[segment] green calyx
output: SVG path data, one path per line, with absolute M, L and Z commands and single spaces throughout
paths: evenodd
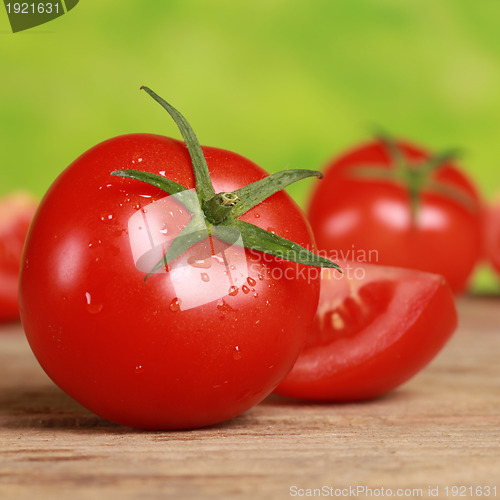
M 169 194 L 182 197 L 182 203 L 191 215 L 191 220 L 175 238 L 162 258 L 153 268 L 146 277 L 175 259 L 193 245 L 205 238 L 207 234 L 214 236 L 220 240 L 232 244 L 237 240 L 242 241 L 244 247 L 297 263 L 312 266 L 334 268 L 342 272 L 339 266 L 330 260 L 317 255 L 296 243 L 254 225 L 237 219 L 242 215 L 269 197 L 293 183 L 311 176 L 322 177 L 321 172 L 301 169 L 286 170 L 271 175 L 232 192 L 216 193 L 213 187 L 208 168 L 200 143 L 188 122 L 177 110 L 147 87 L 141 87 L 169 113 L 179 128 L 188 150 L 193 168 L 196 188 L 194 192 L 182 185 L 158 175 L 138 170 L 123 170 L 113 171 L 111 175 L 138 180 L 154 186 Z
M 459 155 L 458 150 L 451 150 L 432 156 L 428 159 L 417 161 L 407 159 L 395 141 L 386 135 L 379 135 L 378 139 L 383 143 L 391 159 L 391 169 L 384 168 L 377 165 L 369 165 L 357 167 L 354 171 L 354 177 L 361 179 L 377 179 L 393 181 L 406 187 L 409 197 L 412 224 L 416 222 L 420 204 L 421 193 L 425 190 L 435 192 L 454 200 L 471 211 L 475 210 L 475 204 L 468 194 L 457 188 L 435 179 L 435 173 L 446 164 L 455 160 Z
M 240 200 L 240 199 L 236 193 L 228 193 L 223 192 L 216 194 L 211 198 L 203 202 L 203 211 L 208 221 L 213 224 L 218 224 L 224 221 L 229 215 L 233 208 Z

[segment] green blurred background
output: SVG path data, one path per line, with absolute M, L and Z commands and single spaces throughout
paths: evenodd
M 255 0 L 248 2 L 233 0 L 82 0 L 71 12 L 49 23 L 17 34 L 11 33 L 5 9 L 0 12 L 0 57 L 1 79 L 0 110 L 0 195 L 23 187 L 41 196 L 61 170 L 87 148 L 112 136 L 133 132 L 152 132 L 179 137 L 173 121 L 138 88 L 145 83 L 186 114 L 202 143 L 234 150 L 257 162 L 270 172 L 285 168 L 322 168 L 328 158 L 364 139 L 377 127 L 420 143 L 436 151 L 458 146 L 465 151 L 461 164 L 489 200 L 500 190 L 500 1 L 494 0 Z M 475 278 L 476 291 L 498 290 L 497 280 L 483 267 Z M 288 190 L 304 207 L 311 183 L 305 182 Z

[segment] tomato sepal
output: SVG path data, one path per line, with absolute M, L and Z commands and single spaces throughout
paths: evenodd
M 203 151 L 194 131 L 183 115 L 171 105 L 147 87 L 141 87 L 170 114 L 180 131 L 189 152 L 195 177 L 195 192 L 199 202 L 186 195 L 186 200 L 179 200 L 191 212 L 192 220 L 173 241 L 174 248 L 168 251 L 157 263 L 146 276 L 147 278 L 191 246 L 199 242 L 202 234 L 218 234 L 223 241 L 231 240 L 234 244 L 234 230 L 238 231 L 245 248 L 256 250 L 296 263 L 319 267 L 334 268 L 341 271 L 339 266 L 332 261 L 318 255 L 294 242 L 252 224 L 242 221 L 237 218 L 266 199 L 293 183 L 311 176 L 322 178 L 321 172 L 302 169 L 292 169 L 279 172 L 249 184 L 232 192 L 215 193 Z M 136 170 L 117 170 L 110 175 L 138 180 L 159 188 L 172 196 L 187 191 L 181 184 L 157 175 Z M 202 227 L 201 220 L 205 220 L 206 228 Z M 226 228 L 217 230 L 218 225 Z M 197 234 L 190 234 L 194 229 Z
M 396 141 L 387 135 L 378 135 L 378 139 L 384 146 L 390 158 L 390 169 L 382 168 L 378 165 L 367 164 L 356 166 L 351 175 L 357 179 L 393 181 L 402 185 L 407 189 L 409 197 L 411 219 L 415 224 L 420 206 L 421 195 L 424 189 L 438 193 L 455 201 L 471 212 L 475 210 L 476 204 L 474 200 L 462 191 L 433 178 L 434 173 L 443 167 L 448 163 L 457 159 L 460 153 L 459 149 L 452 149 L 437 153 L 424 160 L 410 161 L 404 157 L 403 153 Z

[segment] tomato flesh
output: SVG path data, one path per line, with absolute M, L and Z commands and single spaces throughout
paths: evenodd
M 431 361 L 446 343 L 456 327 L 457 317 L 452 291 L 442 277 L 424 272 L 351 262 L 340 263 L 346 272 L 343 276 L 332 270 L 323 270 L 320 299 L 317 313 L 304 348 L 292 370 L 275 391 L 279 394 L 298 398 L 322 401 L 352 401 L 368 399 L 387 393 L 407 381 Z
M 214 249 L 220 242 L 210 241 L 213 252 L 196 254 L 200 248 L 194 246 L 175 274 L 161 269 L 146 278 L 162 239 L 180 230 L 165 225 L 181 208 L 159 189 L 139 181 L 111 176 L 112 170 L 139 169 L 167 177 L 191 189 L 194 185 L 193 169 L 184 142 L 149 134 L 134 134 L 107 140 L 83 154 L 61 174 L 43 199 L 28 236 L 23 261 L 20 292 L 22 321 L 32 350 L 48 375 L 65 391 L 95 413 L 118 424 L 147 429 L 194 428 L 213 424 L 232 418 L 258 403 L 280 383 L 297 358 L 316 309 L 319 293 L 319 277 L 312 279 L 299 273 L 303 266 L 235 246 L 225 263 L 222 253 Z M 304 216 L 288 195 L 281 191 L 240 217 L 313 250 L 312 232 Z M 205 146 L 204 151 L 215 191 L 232 191 L 268 175 L 250 160 L 225 150 Z M 238 267 L 238 259 L 244 263 L 244 271 Z

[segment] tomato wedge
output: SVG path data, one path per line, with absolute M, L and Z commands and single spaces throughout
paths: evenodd
M 457 315 L 453 295 L 444 278 L 438 275 L 400 268 L 393 268 L 354 262 L 340 262 L 344 270 L 343 276 L 336 271 L 325 270 L 322 275 L 320 300 L 313 326 L 309 332 L 306 344 L 292 370 L 274 392 L 286 396 L 310 400 L 340 402 L 363 400 L 383 395 L 407 381 L 433 359 L 451 336 L 457 325 Z

